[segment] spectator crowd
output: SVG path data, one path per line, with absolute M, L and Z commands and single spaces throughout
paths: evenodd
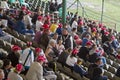
M 90 79 L 91 80 L 109 80 L 108 76 L 102 74 L 104 73 L 104 68 L 107 64 L 106 57 L 108 56 L 112 56 L 116 59 L 120 59 L 120 43 L 119 45 L 120 38 L 120 34 L 116 30 L 108 28 L 102 23 L 96 22 L 96 21 L 83 18 L 76 13 L 74 14 L 69 12 L 66 15 L 67 20 L 65 24 L 61 24 L 61 16 L 62 4 L 58 4 L 57 0 L 54 1 L 52 0 L 49 3 L 49 12 L 45 12 L 42 8 L 38 7 L 33 11 L 30 10 L 29 7 L 30 4 L 25 2 L 24 0 L 19 0 L 19 3 L 14 2 L 17 0 L 2 0 L 1 2 L 0 13 L 0 40 L 3 40 L 11 44 L 14 37 L 13 35 L 6 33 L 8 28 L 15 31 L 19 34 L 23 35 L 29 38 L 29 40 L 27 41 L 24 49 L 18 45 L 14 44 L 11 47 L 11 51 L 3 58 L 1 58 L 2 64 L 1 62 L 0 73 L 0 80 L 23 80 L 23 77 L 20 75 L 24 75 L 25 80 L 57 80 L 58 77 L 56 73 L 57 71 L 57 66 L 56 64 L 57 62 L 65 66 L 66 66 L 77 73 L 82 77 L 86 77 Z M 115 73 L 116 76 L 120 77 L 120 65 L 119 67 Z M 90 64 L 87 69 L 81 65 L 88 62 Z M 13 8 L 12 9 L 10 5 L 14 6 L 17 5 L 20 7 Z M 33 48 L 32 44 L 33 45 L 35 43 L 39 46 Z M 56 15 L 56 18 L 53 18 L 54 15 Z

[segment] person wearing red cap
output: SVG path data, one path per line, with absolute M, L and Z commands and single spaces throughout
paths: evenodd
M 8 79 L 6 80 L 23 80 L 23 78 L 19 75 L 20 73 L 23 69 L 23 68 L 22 64 L 17 64 L 13 72 L 12 70 L 8 75 Z
M 25 69 L 26 70 L 22 73 L 25 74 L 26 74 L 26 73 L 28 70 L 30 66 L 34 61 L 34 54 L 32 48 L 31 50 L 32 42 L 27 42 L 27 46 L 26 49 L 23 50 L 21 55 L 20 56 L 20 62 L 24 65 Z
M 72 67 L 74 67 L 75 63 L 77 63 L 77 56 L 76 58 L 78 51 L 77 49 L 73 49 L 72 53 L 68 56 L 66 60 L 66 64 Z
M 26 79 L 29 80 L 43 80 L 43 66 L 42 66 L 45 61 L 45 58 L 42 56 L 38 56 L 37 59 L 37 61 L 33 62 L 30 67 L 30 68 L 27 73 L 26 75 Z
M 89 51 L 92 46 L 93 45 L 91 41 L 88 41 L 86 44 L 86 46 L 82 46 L 80 49 L 78 55 L 80 59 L 81 57 L 84 61 L 88 61 L 89 57 L 88 59 L 89 55 Z
M 40 27 L 41 29 L 43 25 L 42 16 L 38 16 L 36 23 L 36 31 L 40 31 Z
M 26 13 L 26 15 L 24 17 L 24 22 L 26 26 L 30 25 L 31 27 L 33 24 L 31 20 L 33 19 L 30 17 L 32 13 L 30 13 L 32 12 L 28 10 Z
M 39 43 L 46 49 L 48 45 L 49 41 L 49 33 L 50 35 L 49 29 L 46 29 L 46 31 L 45 29 L 40 37 Z
M 15 45 L 12 47 L 12 53 L 8 54 L 7 59 L 8 59 L 12 62 L 12 66 L 15 67 L 19 62 L 20 52 L 21 48 L 19 46 Z
M 119 51 L 120 47 L 118 40 L 114 37 L 116 36 L 111 36 L 112 43 L 111 43 L 113 47 L 116 51 Z
M 43 57 L 47 60 L 44 62 L 48 62 L 44 53 L 43 49 L 39 48 L 35 48 L 35 53 L 36 57 L 35 60 L 37 60 L 37 57 L 40 56 L 45 56 Z

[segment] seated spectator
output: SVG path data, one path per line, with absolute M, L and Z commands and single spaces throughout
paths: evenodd
M 48 45 L 49 41 L 49 29 L 45 29 L 42 34 L 40 38 L 39 43 L 46 49 Z
M 56 42 L 53 40 L 51 40 L 48 45 L 47 50 L 46 48 L 45 54 L 48 60 L 50 61 L 57 57 L 59 54 L 59 52 L 56 47 Z
M 37 61 L 33 62 L 30 67 L 30 68 L 27 73 L 26 75 L 26 79 L 29 80 L 43 80 L 43 66 L 42 66 L 45 60 L 45 59 L 43 56 L 39 56 L 37 59 Z
M 81 63 L 82 65 L 82 60 L 80 59 L 78 59 L 76 64 L 75 64 L 73 69 L 74 69 L 75 72 L 79 73 L 81 77 L 85 76 L 86 75 L 86 71 L 82 68 Z
M 64 45 L 62 43 L 64 42 L 62 40 L 58 40 L 57 48 L 60 53 L 59 52 L 59 56 L 65 49 Z
M 4 61 L 3 59 L 3 67 L 2 68 L 4 72 L 5 76 L 4 80 L 6 80 L 10 71 L 11 67 L 11 63 L 12 64 L 10 60 L 9 59 L 5 59 Z
M 11 43 L 12 39 L 12 36 L 6 33 L 0 28 L 0 39 L 4 40 Z
M 58 58 L 58 63 L 59 61 L 62 65 L 63 67 L 66 63 L 66 60 L 69 55 L 70 55 L 72 51 L 69 47 L 69 49 L 65 50 L 60 54 Z
M 1 8 L 6 9 L 4 10 L 9 9 L 10 9 L 7 2 L 9 0 L 4 0 L 2 1 L 1 2 Z
M 91 39 L 91 36 L 88 34 L 87 33 L 85 37 L 83 37 L 82 42 L 82 43 L 83 48 L 90 39 Z
M 24 22 L 23 21 L 23 16 L 19 17 L 15 27 L 14 28 L 17 32 L 22 34 L 22 31 L 25 30 L 26 27 Z
M 68 66 L 75 67 L 73 66 L 77 63 L 77 59 L 76 56 L 78 52 L 78 50 L 77 49 L 73 49 L 72 53 L 67 57 L 66 63 Z
M 77 29 L 78 27 L 77 18 L 74 18 L 74 20 L 72 24 L 72 29 L 75 28 Z
M 42 27 L 41 30 L 36 32 L 34 37 L 34 41 L 38 44 L 40 44 L 40 42 L 39 41 L 43 31 Z
M 57 77 L 53 71 L 49 71 L 45 68 L 43 66 L 43 74 L 45 79 L 48 80 L 57 80 Z
M 2 69 L 0 69 L 0 80 L 3 80 L 4 78 L 4 73 Z
M 48 62 L 43 50 L 44 49 L 39 48 L 35 48 L 35 61 L 36 61 L 38 56 L 45 56 L 43 57 L 47 60 L 44 62 Z
M 43 25 L 42 19 L 42 16 L 38 16 L 38 18 L 36 22 L 36 31 L 40 31 L 40 27 L 41 29 Z
M 58 24 L 56 20 L 52 25 L 51 23 L 50 30 L 51 33 L 55 33 L 58 27 Z
M 30 25 L 31 27 L 33 25 L 32 20 L 32 18 L 30 17 L 32 13 L 29 11 L 27 11 L 26 15 L 24 17 L 24 22 L 26 26 Z
M 12 66 L 15 67 L 19 62 L 20 52 L 21 48 L 18 46 L 14 45 L 12 48 L 12 53 L 9 53 L 7 57 L 7 59 L 8 59 L 12 62 Z
M 56 41 L 55 42 L 56 45 L 58 41 L 58 34 L 56 33 L 54 33 L 52 39 L 51 37 L 50 41 L 52 40 Z
M 34 61 L 34 54 L 32 48 L 31 50 L 32 42 L 27 42 L 27 47 L 23 50 L 21 56 L 20 54 L 20 59 L 19 60 L 23 65 L 25 69 L 25 71 L 23 71 L 23 74 L 26 74 L 31 65 Z
M 66 49 L 70 48 L 73 49 L 73 39 L 71 35 L 69 33 L 67 29 L 68 28 L 63 28 L 62 33 L 62 34 L 59 39 L 62 39 L 63 40 L 63 44 L 65 48 Z
M 93 74 L 94 75 L 92 79 L 90 80 L 108 80 L 107 76 L 103 76 L 103 72 L 101 68 L 98 67 L 94 69 Z
M 33 40 L 34 38 L 35 33 L 31 26 L 29 25 L 28 24 L 27 29 L 26 29 L 21 32 L 30 38 L 30 40 Z
M 23 80 L 23 78 L 19 75 L 23 68 L 24 67 L 20 64 L 17 64 L 14 71 L 11 71 L 8 75 L 8 80 Z
M 89 41 L 87 42 L 85 47 L 81 47 L 78 54 L 77 54 L 79 58 L 82 58 L 85 62 L 88 61 L 89 57 L 89 53 L 90 49 L 91 48 L 93 44 Z
M 120 77 L 120 67 L 117 69 L 116 76 Z
M 97 58 L 95 61 L 95 63 L 90 64 L 88 68 L 88 78 L 92 79 L 94 75 L 93 76 L 94 69 L 101 66 L 102 62 L 101 58 Z

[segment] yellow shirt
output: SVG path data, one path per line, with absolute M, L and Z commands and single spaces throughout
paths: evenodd
M 52 24 L 50 27 L 50 31 L 53 33 L 55 33 L 58 27 L 58 25 L 56 24 Z

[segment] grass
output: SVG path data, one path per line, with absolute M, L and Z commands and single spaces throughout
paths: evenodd
M 119 10 L 120 4 L 120 0 L 103 0 L 105 1 L 104 4 L 104 12 L 103 21 L 105 25 L 106 23 L 107 27 L 108 27 L 114 28 L 116 25 L 116 30 L 120 32 L 120 27 L 119 29 L 120 25 L 120 8 Z M 95 6 L 95 8 L 93 8 L 89 6 L 85 5 L 84 8 L 86 15 L 85 13 L 85 17 L 87 17 L 87 18 L 95 20 L 100 21 L 101 17 L 101 10 L 100 12 L 102 5 L 101 7 L 102 3 L 102 0 L 80 0 L 81 3 L 88 3 Z M 70 8 L 68 11 L 76 12 L 76 9 Z M 79 6 L 79 14 L 82 15 L 82 10 Z

